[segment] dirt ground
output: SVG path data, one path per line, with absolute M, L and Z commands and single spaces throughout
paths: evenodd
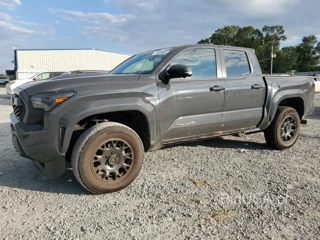
M 243 137 L 226 137 L 191 143 L 186 143 L 147 153 L 142 171 L 136 181 L 126 189 L 116 193 L 98 196 L 92 195 L 85 191 L 75 179 L 70 169 L 61 177 L 51 180 L 45 179 L 38 175 L 31 161 L 21 157 L 12 149 L 8 115 L 12 112 L 9 100 L 0 85 L 0 239 L 320 239 L 320 163 L 319 159 L 320 121 L 320 95 L 316 96 L 316 109 L 306 125 L 302 126 L 300 138 L 294 147 L 285 151 L 273 151 L 266 146 L 262 133 Z

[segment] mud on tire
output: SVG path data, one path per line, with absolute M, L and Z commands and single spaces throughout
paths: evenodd
M 144 153 L 143 145 L 137 133 L 127 126 L 113 122 L 107 122 L 98 124 L 86 130 L 77 141 L 74 147 L 71 160 L 72 164 L 73 172 L 76 178 L 83 187 L 94 194 L 108 193 L 118 191 L 124 188 L 134 181 L 141 169 L 143 161 Z

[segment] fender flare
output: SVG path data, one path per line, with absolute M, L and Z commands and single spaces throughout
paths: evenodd
M 125 99 L 128 101 L 121 103 L 122 101 L 118 99 L 109 99 L 105 101 L 105 104 L 101 104 L 97 107 L 92 108 L 90 106 L 93 101 L 84 103 L 81 107 L 76 107 L 72 109 L 72 111 L 67 112 L 60 117 L 59 124 L 59 141 L 60 145 L 59 148 L 62 153 L 66 153 L 69 147 L 70 142 L 74 128 L 78 122 L 88 117 L 95 115 L 107 113 L 127 111 L 138 111 L 144 115 L 148 123 L 149 127 L 150 141 L 155 138 L 156 134 L 156 111 L 155 107 L 151 104 L 142 100 L 141 98 L 135 98 L 133 99 Z
M 281 102 L 286 99 L 295 98 L 301 98 L 303 102 L 304 106 L 304 110 L 305 108 L 305 95 L 303 91 L 298 89 L 294 89 L 294 90 L 291 89 L 279 91 L 277 89 L 276 92 L 274 87 L 271 87 L 268 89 L 270 94 L 267 97 L 267 98 L 264 110 L 264 118 L 258 127 L 259 128 L 263 130 L 267 128 L 270 125 L 274 118 L 276 114 L 278 108 Z

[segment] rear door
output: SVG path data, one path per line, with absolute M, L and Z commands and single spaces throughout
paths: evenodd
M 209 135 L 222 130 L 223 125 L 224 89 L 218 90 L 219 86 L 223 86 L 224 80 L 222 77 L 219 52 L 214 48 L 193 48 L 184 50 L 177 55 L 170 63 L 171 65 L 176 64 L 183 64 L 191 67 L 193 73 L 192 77 L 177 79 L 173 79 L 166 85 L 161 82 L 158 83 L 159 88 L 160 108 L 160 129 L 163 142 L 171 142 L 180 139 L 186 139 L 201 136 Z
M 260 67 L 253 52 L 249 50 L 248 51 L 231 49 L 225 48 L 221 48 L 222 61 L 223 67 L 223 74 L 225 78 L 225 96 L 224 119 L 224 127 L 223 131 L 227 132 L 228 131 L 241 130 L 254 128 L 258 125 L 262 118 L 263 112 L 263 108 L 266 95 L 266 87 L 261 72 Z

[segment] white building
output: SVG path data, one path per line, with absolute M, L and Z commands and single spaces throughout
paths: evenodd
M 35 74 L 39 72 L 50 71 L 55 71 L 60 72 L 76 70 L 102 70 L 109 71 L 131 56 L 93 49 L 22 49 L 14 49 L 14 70 L 16 74 L 16 79 L 24 79 L 32 77 Z

